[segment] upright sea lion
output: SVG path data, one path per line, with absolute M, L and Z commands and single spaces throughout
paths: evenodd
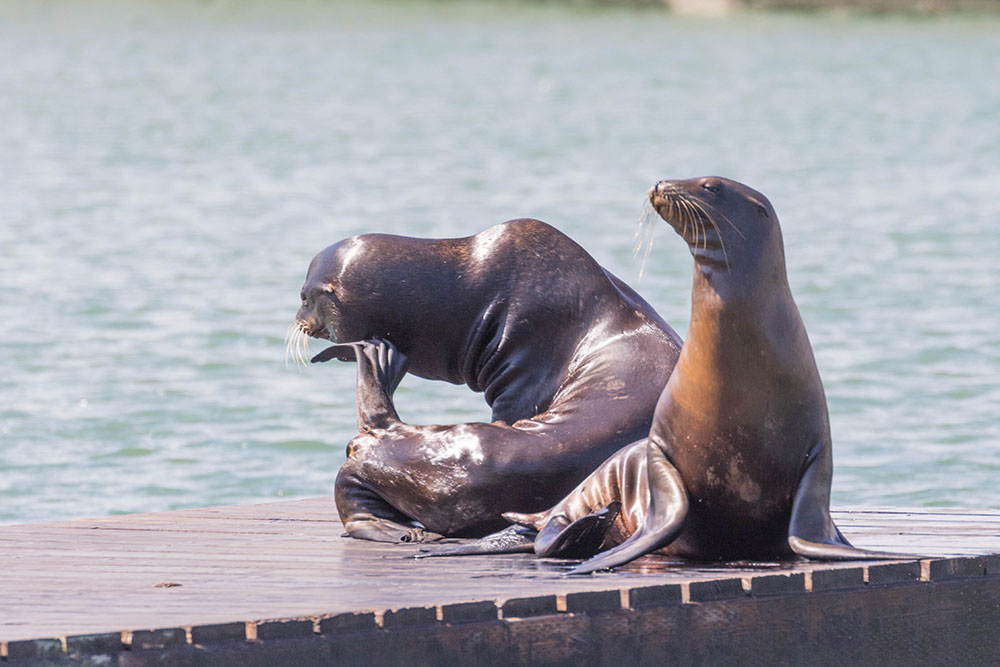
M 296 321 L 301 333 L 338 342 L 313 360 L 358 360 L 357 408 L 360 434 L 352 440 L 335 485 L 336 506 L 350 536 L 380 541 L 419 540 L 484 534 L 505 524 L 502 510 L 538 511 L 557 501 L 616 450 L 647 434 L 658 398 L 679 355 L 681 339 L 639 295 L 601 266 L 579 245 L 543 221 L 525 219 L 506 222 L 464 239 L 425 239 L 375 234 L 352 237 L 321 251 L 310 264 Z M 392 402 L 393 390 L 407 370 L 421 377 L 465 385 L 485 394 L 494 422 L 414 427 L 401 421 Z
M 653 551 L 698 560 L 784 559 L 796 555 L 819 559 L 864 559 L 901 557 L 853 548 L 829 517 L 832 460 L 830 428 L 824 391 L 806 332 L 788 285 L 780 226 L 770 202 L 761 194 L 740 183 L 720 178 L 701 178 L 683 181 L 660 181 L 649 194 L 652 205 L 686 242 L 694 258 L 691 324 L 680 357 L 658 403 L 649 437 L 617 452 L 552 509 L 534 515 L 506 514 L 511 521 L 539 530 L 533 548 L 541 556 L 577 557 L 617 544 L 573 569 L 575 574 L 618 566 Z M 500 551 L 486 537 L 481 551 Z M 476 544 L 451 551 L 476 552 Z

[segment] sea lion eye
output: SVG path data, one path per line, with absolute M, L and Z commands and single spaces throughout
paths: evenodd
M 305 304 L 307 301 L 306 295 L 304 291 L 303 290 L 300 294 L 300 298 L 302 303 Z
M 714 194 L 718 194 L 721 190 L 721 185 L 716 182 L 706 181 L 701 184 L 702 188 L 713 193 Z
M 765 218 L 768 218 L 769 216 L 767 209 L 762 205 L 760 204 L 756 204 L 757 209 L 760 215 Z

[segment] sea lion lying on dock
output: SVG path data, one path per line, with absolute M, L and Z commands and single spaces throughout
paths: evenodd
M 638 294 L 602 267 L 583 248 L 551 226 L 534 219 L 513 220 L 462 239 L 426 239 L 374 234 L 352 237 L 327 248 L 312 260 L 302 292 L 302 305 L 296 317 L 297 334 L 337 341 L 312 360 L 357 360 L 358 435 L 348 444 L 348 456 L 334 484 L 338 511 L 350 536 L 379 541 L 421 541 L 446 536 L 478 536 L 503 526 L 502 510 L 533 512 L 552 505 L 617 450 L 648 433 L 657 400 L 677 360 L 681 339 Z M 407 370 L 420 377 L 464 384 L 484 395 L 492 410 L 493 423 L 417 426 L 401 422 L 393 404 L 392 393 Z

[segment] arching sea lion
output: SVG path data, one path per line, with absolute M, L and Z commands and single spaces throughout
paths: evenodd
M 833 461 L 826 397 L 806 332 L 787 283 L 781 231 L 772 206 L 763 195 L 740 183 L 720 178 L 701 178 L 682 181 L 660 181 L 649 194 L 654 209 L 685 239 L 694 258 L 691 324 L 680 358 L 659 400 L 649 436 L 617 452 L 552 509 L 536 514 L 506 514 L 508 519 L 538 531 L 533 547 L 542 556 L 585 557 L 611 545 L 617 545 L 571 570 L 581 574 L 620 565 L 653 551 L 698 560 L 784 559 L 795 555 L 819 559 L 864 559 L 901 557 L 856 549 L 841 534 L 828 514 Z M 519 531 L 505 532 L 513 548 L 504 549 L 501 539 L 490 537 L 480 543 L 481 551 L 517 550 Z M 451 548 L 452 553 L 476 552 L 476 545 Z
M 681 340 L 645 301 L 566 236 L 541 221 L 525 219 L 506 222 L 464 239 L 425 239 L 376 234 L 351 237 L 320 252 L 310 264 L 296 321 L 302 333 L 339 342 L 312 360 L 358 360 L 357 408 L 360 434 L 352 440 L 335 485 L 336 506 L 350 536 L 387 542 L 481 535 L 504 525 L 501 510 L 532 512 L 551 506 L 615 451 L 647 433 L 658 398 L 678 357 Z M 421 377 L 463 384 L 485 393 L 494 422 L 414 427 L 399 420 L 391 394 L 407 370 Z

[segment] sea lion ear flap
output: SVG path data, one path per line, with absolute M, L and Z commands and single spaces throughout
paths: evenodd
M 350 344 L 337 344 L 327 348 L 312 358 L 311 363 L 325 362 L 334 359 L 342 361 L 356 361 L 356 351 L 354 345 Z

